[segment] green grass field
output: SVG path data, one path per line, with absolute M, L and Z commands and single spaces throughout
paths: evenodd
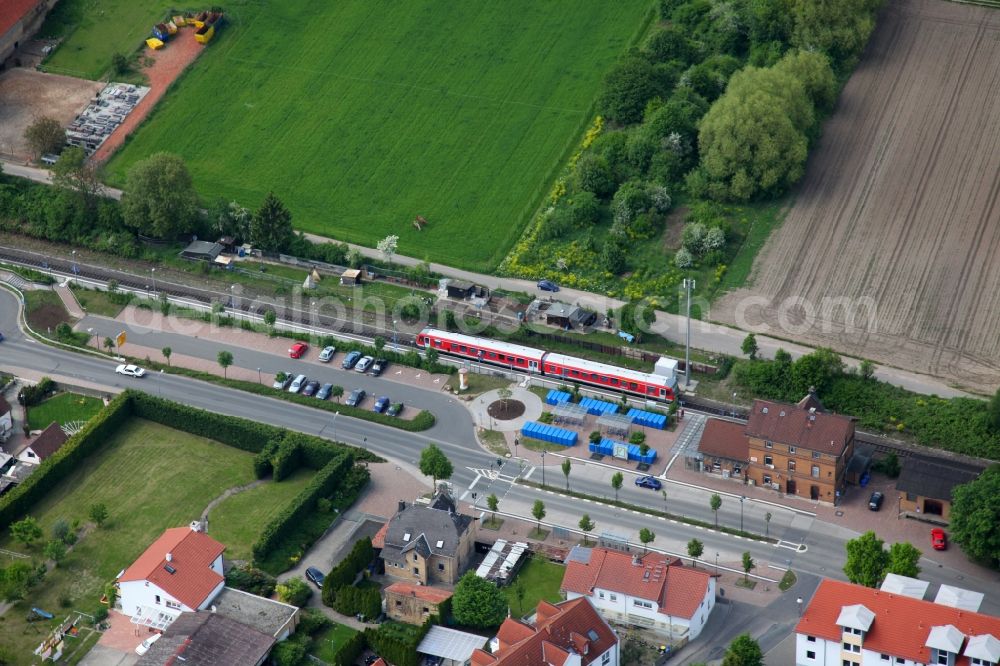
M 533 557 L 522 566 L 512 584 L 504 588 L 512 611 L 516 612 L 521 616 L 532 613 L 541 599 L 554 603 L 562 601 L 559 589 L 565 572 L 565 567 L 542 558 Z M 516 592 L 519 584 L 523 586 L 524 594 L 523 600 L 519 603 Z
M 113 53 L 131 54 L 151 33 L 152 26 L 164 18 L 168 9 L 177 6 L 168 0 L 61 0 L 47 18 L 39 34 L 42 37 L 63 39 L 62 44 L 44 64 L 45 71 L 96 80 L 109 70 Z
M 61 393 L 50 398 L 39 405 L 29 408 L 28 418 L 29 426 L 32 430 L 45 428 L 54 421 L 62 425 L 74 421 L 87 421 L 103 408 L 103 401 L 97 398 L 71 393 Z
M 12 541 L 8 533 L 0 534 L 0 547 L 40 557 L 44 545 L 56 520 L 88 522 L 89 507 L 96 503 L 106 503 L 110 516 L 104 527 L 92 530 L 75 545 L 62 563 L 46 575 L 45 580 L 4 615 L 0 644 L 13 650 L 16 664 L 33 664 L 31 652 L 49 630 L 45 623 L 34 623 L 42 633 L 35 633 L 24 620 L 32 605 L 50 611 L 60 620 L 73 608 L 91 614 L 98 606 L 103 586 L 138 556 L 166 528 L 186 525 L 198 517 L 210 501 L 228 488 L 253 481 L 252 455 L 216 442 L 137 419 L 126 424 L 98 453 L 46 495 L 30 514 L 38 519 L 46 536 L 29 550 Z M 250 543 L 232 544 L 233 548 L 249 548 Z
M 315 657 L 327 663 L 335 663 L 335 658 L 339 650 L 357 631 L 345 625 L 335 623 L 333 626 L 316 635 L 313 640 L 311 654 Z
M 431 0 L 346 0 L 334 3 L 273 1 L 227 7 L 229 24 L 108 166 L 109 180 L 120 185 L 130 165 L 156 151 L 168 150 L 184 157 L 203 196 L 221 196 L 255 208 L 270 189 L 290 207 L 297 228 L 371 246 L 389 234 L 399 234 L 398 253 L 485 271 L 497 265 L 516 239 L 588 123 L 604 72 L 640 33 L 653 9 L 650 0 L 536 2 L 516 0 L 500 3 L 442 3 Z M 427 218 L 430 226 L 419 232 L 411 224 L 417 214 Z
M 211 533 L 214 538 L 227 545 L 226 558 L 248 560 L 252 558 L 251 545 L 259 533 L 262 525 L 267 524 L 292 499 L 300 493 L 315 473 L 312 469 L 301 468 L 289 478 L 277 483 L 269 481 L 260 486 L 233 495 L 222 502 L 211 511 L 208 517 Z

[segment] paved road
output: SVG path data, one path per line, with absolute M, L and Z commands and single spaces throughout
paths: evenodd
M 773 508 L 772 536 L 804 539 L 809 547 L 804 553 L 727 535 L 546 492 L 512 482 L 516 463 L 508 461 L 499 475 L 490 473 L 490 464 L 496 461 L 474 442 L 472 416 L 438 400 L 443 396 L 429 395 L 416 398 L 447 412 L 447 418 L 439 418 L 442 430 L 432 433 L 413 433 L 345 417 L 332 424 L 330 413 L 169 374 L 155 374 L 138 381 L 113 374 L 114 361 L 55 349 L 24 337 L 14 324 L 17 320 L 17 298 L 0 288 L 0 330 L 8 339 L 0 345 L 0 367 L 18 372 L 44 373 L 56 378 L 100 384 L 111 390 L 136 388 L 186 404 L 356 444 L 405 464 L 415 465 L 421 449 L 431 442 L 438 443 L 457 468 L 452 480 L 459 495 L 476 491 L 479 505 L 491 491 L 501 497 L 501 511 L 529 520 L 533 500 L 543 498 L 547 508 L 546 523 L 574 530 L 582 512 L 587 511 L 598 525 L 597 532 L 608 531 L 635 540 L 639 528 L 650 526 L 659 535 L 654 545 L 675 554 L 686 554 L 685 544 L 694 537 L 704 542 L 704 562 L 714 563 L 714 553 L 720 553 L 720 561 L 737 562 L 742 551 L 749 551 L 757 561 L 841 579 L 845 540 L 856 535 L 832 525 L 813 524 L 812 518 Z M 1000 586 L 995 579 L 973 581 L 956 571 L 925 562 L 923 579 L 988 591 L 983 611 L 1000 615 Z M 679 489 L 670 493 L 670 511 L 704 516 L 703 491 Z M 632 486 L 623 488 L 621 498 L 638 503 L 651 503 L 653 493 Z M 744 507 L 744 519 L 758 521 L 768 508 L 751 503 Z M 720 520 L 732 525 L 737 502 L 724 502 Z M 546 469 L 550 486 L 561 484 L 558 467 Z M 782 572 L 762 565 L 760 574 L 779 579 Z M 526 470 L 532 480 L 540 480 L 540 471 Z M 282 368 L 288 361 L 275 356 L 273 362 Z
M 691 341 L 694 348 L 738 357 L 742 356 L 741 345 L 748 332 L 733 327 L 696 320 L 691 322 Z M 897 368 L 879 366 L 874 376 L 882 380 L 919 393 L 949 397 L 970 395 L 933 377 Z M 467 271 L 440 264 L 433 263 L 429 265 L 433 272 L 487 286 L 493 289 L 524 292 L 541 295 L 552 295 L 538 290 L 535 282 L 513 278 L 504 278 Z M 623 301 L 598 294 L 567 288 L 558 293 L 559 299 L 582 304 L 600 313 L 623 306 Z M 658 334 L 674 342 L 685 343 L 686 321 L 684 317 L 657 310 L 656 320 L 652 328 Z M 812 352 L 813 348 L 758 334 L 757 339 L 761 357 L 772 358 L 777 349 L 782 348 L 796 358 Z M 5 173 L 45 183 L 52 183 L 48 170 L 18 164 L 2 163 Z M 383 255 L 376 249 L 354 244 L 347 245 L 365 256 L 382 259 Z M 392 261 L 403 266 L 416 266 L 424 261 L 395 253 Z M 116 199 L 121 197 L 121 191 L 113 188 L 105 188 L 107 196 Z M 315 242 L 328 242 L 334 239 L 312 234 L 305 235 Z M 849 367 L 856 367 L 859 360 L 844 358 Z M 710 306 L 703 306 L 710 319 Z

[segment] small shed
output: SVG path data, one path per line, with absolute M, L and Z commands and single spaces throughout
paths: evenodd
M 952 492 L 955 487 L 976 480 L 986 466 L 977 462 L 915 455 L 911 455 L 903 459 L 901 472 L 895 487 L 900 493 L 899 510 L 902 515 L 910 515 L 940 522 L 948 522 L 950 518 Z
M 360 269 L 348 269 L 343 272 L 340 277 L 340 285 L 347 285 L 351 286 L 358 285 L 362 282 L 361 273 Z
M 450 298 L 462 300 L 469 298 L 474 294 L 475 286 L 472 282 L 460 280 L 449 280 L 446 288 L 448 297 Z
M 188 245 L 180 254 L 181 257 L 189 260 L 214 262 L 223 251 L 223 246 L 217 243 L 195 240 Z
M 489 640 L 485 637 L 444 627 L 433 624 L 417 648 L 417 652 L 426 656 L 439 658 L 441 666 L 463 666 L 469 662 L 474 651 L 484 647 Z
M 553 302 L 548 308 L 545 313 L 547 324 L 565 329 L 570 329 L 575 325 L 583 318 L 581 309 L 577 306 L 559 302 Z
M 218 239 L 217 243 L 222 246 L 222 253 L 234 254 L 237 250 L 237 245 L 234 237 L 230 236 L 224 236 Z

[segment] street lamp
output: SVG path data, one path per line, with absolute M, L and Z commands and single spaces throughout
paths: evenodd
M 76 262 L 76 256 L 77 252 L 74 248 L 74 250 L 72 250 L 72 271 L 74 274 L 78 274 L 78 268 Z
M 153 290 L 154 294 L 156 292 L 155 271 L 155 266 L 150 268 L 153 285 Z
M 687 318 L 686 331 L 685 371 L 685 390 L 690 388 L 691 367 L 690 358 L 690 332 L 691 310 L 691 291 L 695 286 L 695 280 L 686 278 L 683 281 L 683 286 L 686 291 L 687 299 L 686 320 Z
M 545 486 L 545 456 L 546 452 L 543 450 L 541 451 L 542 467 L 542 483 L 543 489 Z
M 736 418 L 737 414 L 737 405 L 736 407 L 737 392 L 733 392 L 732 396 L 733 400 L 733 417 Z
M 797 597 L 796 600 L 797 605 L 798 609 L 798 614 L 801 618 L 802 612 L 802 607 L 803 601 L 802 597 Z
M 261 368 L 259 367 L 257 368 L 259 384 L 262 384 L 261 373 Z
M 741 521 L 740 524 L 740 531 L 743 532 L 744 526 L 743 520 L 744 516 L 743 510 L 744 502 L 747 499 L 746 496 L 741 496 L 740 499 Z
M 515 458 L 519 457 L 518 456 L 518 451 L 519 439 L 516 435 L 514 440 L 515 452 Z
M 718 561 L 719 557 L 719 553 L 717 552 L 716 551 L 715 558 L 715 566 L 716 574 L 717 576 L 719 572 Z
M 396 348 L 397 346 L 397 330 L 398 320 L 393 320 L 392 325 L 393 323 L 393 347 Z M 398 349 L 395 350 L 398 351 Z
M 93 329 L 92 327 L 87 329 L 88 335 L 92 336 L 93 338 Z M 99 345 L 97 340 L 95 340 L 95 348 L 99 349 Z

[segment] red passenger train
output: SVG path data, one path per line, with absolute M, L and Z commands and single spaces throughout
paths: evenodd
M 626 392 L 657 400 L 674 400 L 677 391 L 676 360 L 661 358 L 656 365 L 656 373 L 646 373 L 565 355 L 552 353 L 530 347 L 428 328 L 417 334 L 417 346 L 448 354 L 524 372 Z

